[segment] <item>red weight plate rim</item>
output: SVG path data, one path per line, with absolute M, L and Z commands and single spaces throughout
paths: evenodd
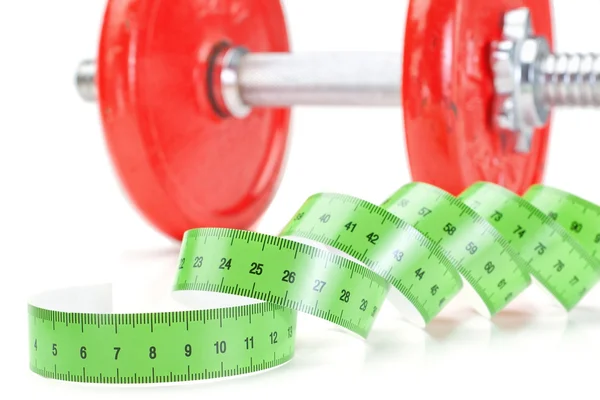
M 289 109 L 255 109 L 247 119 L 222 118 L 213 110 L 208 94 L 209 59 L 214 48 L 224 42 L 245 47 L 254 52 L 289 52 L 289 44 L 284 15 L 279 0 L 264 0 L 249 2 L 241 0 L 215 1 L 205 0 L 110 0 L 107 6 L 98 55 L 98 85 L 100 109 L 108 150 L 127 195 L 144 217 L 160 231 L 177 240 L 181 240 L 186 230 L 205 226 L 250 229 L 270 204 L 279 184 L 286 159 L 290 113 Z
M 553 38 L 551 1 L 547 0 L 501 0 L 493 1 L 471 0 L 411 0 L 408 10 L 404 50 L 402 99 L 407 149 L 413 180 L 434 184 L 456 196 L 473 183 L 483 180 L 499 184 L 519 194 L 527 190 L 532 184 L 541 182 L 544 174 L 551 122 L 535 132 L 530 154 L 519 154 L 514 151 L 515 135 L 509 132 L 498 132 L 494 127 L 492 114 L 494 93 L 493 80 L 489 58 L 490 44 L 502 37 L 503 13 L 524 6 L 530 9 L 535 33 L 546 38 L 552 48 Z

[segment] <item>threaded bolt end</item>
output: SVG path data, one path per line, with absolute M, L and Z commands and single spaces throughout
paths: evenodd
M 563 54 L 550 54 L 543 59 L 540 64 L 540 70 L 542 82 L 542 97 L 545 104 L 549 106 L 600 107 L 600 54 L 561 53 Z

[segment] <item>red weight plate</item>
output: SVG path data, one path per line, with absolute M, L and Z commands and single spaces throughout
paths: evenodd
M 528 6 L 536 34 L 546 37 L 552 47 L 553 40 L 551 2 L 546 0 L 411 0 L 408 11 L 403 62 L 403 109 L 408 152 L 413 179 L 436 185 L 456 195 L 474 182 L 482 180 L 493 182 L 521 194 L 533 184 L 542 181 L 546 160 L 549 126 L 536 131 L 530 154 L 519 154 L 514 151 L 515 135 L 508 132 L 499 132 L 493 126 L 492 109 L 494 94 L 493 78 L 489 58 L 491 42 L 502 38 L 503 14 L 512 9 Z
M 286 157 L 290 111 L 286 109 L 255 109 L 247 119 L 220 118 L 214 110 L 207 94 L 211 52 L 224 41 L 257 52 L 289 52 L 289 46 L 284 15 L 279 0 L 110 0 L 107 7 L 98 56 L 98 80 L 99 100 L 108 149 L 126 192 L 140 211 L 157 229 L 179 241 L 186 230 L 199 227 L 222 227 L 250 229 L 270 204 L 278 185 Z

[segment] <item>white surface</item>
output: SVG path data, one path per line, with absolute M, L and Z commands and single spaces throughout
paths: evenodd
M 80 102 L 73 87 L 73 72 L 81 58 L 93 56 L 105 1 L 95 0 L 22 0 L 0 2 L 0 266 L 0 305 L 3 319 L 0 326 L 0 397 L 12 398 L 9 393 L 61 399 L 182 398 L 355 398 L 359 395 L 383 398 L 511 398 L 597 397 L 597 364 L 600 354 L 600 286 L 568 317 L 537 298 L 535 290 L 522 297 L 494 325 L 470 313 L 457 301 L 425 332 L 403 324 L 389 307 L 382 314 L 366 343 L 307 319 L 301 318 L 297 357 L 288 365 L 268 374 L 213 383 L 199 383 L 171 388 L 127 388 L 91 387 L 46 380 L 28 372 L 26 300 L 40 291 L 76 284 L 99 283 L 116 279 L 123 283 L 140 271 L 149 277 L 148 286 L 141 286 L 144 310 L 162 309 L 169 294 L 159 283 L 170 283 L 178 246 L 154 231 L 141 219 L 122 194 L 109 162 L 95 106 Z M 296 109 L 288 165 L 279 193 L 257 229 L 276 234 L 307 196 L 322 190 L 352 194 L 377 203 L 409 181 L 400 110 L 304 109 Z M 288 0 L 286 4 L 295 50 L 401 50 L 406 1 Z M 599 111 L 560 111 L 555 116 L 546 182 L 600 203 L 597 175 Z M 575 51 L 600 50 L 599 2 L 555 0 L 558 47 Z M 134 298 L 121 291 L 116 304 L 134 307 Z

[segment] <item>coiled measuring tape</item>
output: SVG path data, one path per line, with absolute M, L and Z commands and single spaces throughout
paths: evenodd
M 45 377 L 76 382 L 132 384 L 202 380 L 245 374 L 279 366 L 293 358 L 298 311 L 315 316 L 366 338 L 384 301 L 388 298 L 406 318 L 421 326 L 431 321 L 465 287 L 471 287 L 480 299 L 484 314 L 491 316 L 501 311 L 531 284 L 532 276 L 568 310 L 576 306 L 600 279 L 600 260 L 596 257 L 600 239 L 600 208 L 575 196 L 550 188 L 535 185 L 522 198 L 496 185 L 478 182 L 456 198 L 428 184 L 412 183 L 403 187 L 380 206 L 347 195 L 317 194 L 308 199 L 278 236 L 238 230 L 210 228 L 189 230 L 183 238 L 173 293 L 184 302 L 202 295 L 247 299 L 247 304 L 213 309 L 197 309 L 173 312 L 113 314 L 107 309 L 100 312 L 73 312 L 70 307 L 84 308 L 101 294 L 90 290 L 78 289 L 44 293 L 29 304 L 30 370 Z

